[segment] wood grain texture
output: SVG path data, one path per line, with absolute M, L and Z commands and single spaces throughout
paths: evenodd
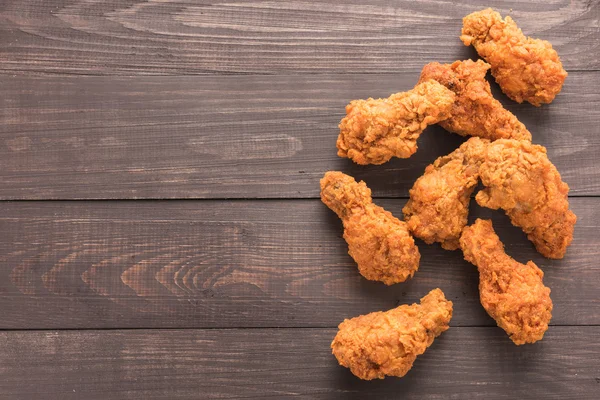
M 0 332 L 0 399 L 195 399 L 199 398 L 432 399 L 597 399 L 600 392 L 600 276 L 599 257 L 600 196 L 600 185 L 596 150 L 600 144 L 600 0 L 492 0 L 488 2 L 433 0 L 262 1 L 206 0 L 4 0 L 0 2 Z M 552 41 L 569 73 L 563 92 L 552 105 L 539 108 L 509 102 L 493 84 L 494 94 L 531 129 L 536 143 L 543 144 L 571 189 L 571 206 L 579 218 L 574 241 L 564 260 L 547 260 L 538 255 L 520 230 L 511 226 L 503 213 L 472 207 L 471 217 L 491 218 L 510 255 L 522 262 L 533 259 L 544 271 L 554 304 L 553 321 L 543 341 L 534 345 L 516 347 L 478 304 L 478 273 L 460 254 L 418 242 L 422 256 L 421 268 L 411 281 L 389 287 L 362 279 L 347 252 L 340 221 L 318 199 L 318 181 L 325 171 L 337 168 L 367 181 L 381 205 L 400 216 L 409 189 L 428 163 L 457 147 L 464 139 L 433 126 L 420 138 L 417 156 L 379 166 L 359 167 L 336 156 L 335 141 L 345 105 L 354 98 L 381 97 L 413 87 L 424 63 L 477 57 L 458 40 L 463 15 L 490 6 L 514 17 L 526 34 Z M 414 302 L 437 286 L 455 303 L 452 327 L 422 356 L 406 378 L 363 383 L 337 364 L 329 349 L 337 324 L 345 318 Z M 151 199 L 205 199 L 188 201 Z
M 436 127 L 429 128 L 421 137 L 418 152 L 410 159 L 392 161 L 380 166 L 361 167 L 336 156 L 335 141 L 339 132 L 337 125 L 344 114 L 344 106 L 353 98 L 380 97 L 411 88 L 418 78 L 418 72 L 391 75 L 178 77 L 0 77 L 0 163 L 1 199 L 272 198 L 318 197 L 318 181 L 326 170 L 339 169 L 368 182 L 376 196 L 404 196 L 425 167 L 437 157 L 455 149 L 464 139 Z M 600 79 L 600 72 L 570 73 L 562 92 L 553 104 L 540 108 L 510 102 L 495 89 L 496 95 L 532 130 L 535 142 L 547 146 L 550 157 L 571 187 L 571 195 L 600 195 L 596 149 L 600 144 L 600 94 L 597 83 Z
M 47 400 L 90 399 L 199 399 L 239 398 L 384 399 L 454 398 L 459 399 L 596 399 L 600 385 L 600 365 L 596 356 L 600 350 L 600 327 L 551 327 L 542 342 L 517 348 L 498 328 L 451 328 L 439 337 L 427 351 L 417 359 L 412 370 L 402 379 L 388 378 L 382 381 L 359 381 L 346 368 L 339 367 L 328 346 L 335 334 L 335 329 L 207 330 L 0 332 L 0 397 L 7 399 Z
M 0 202 L 0 308 L 3 312 L 0 329 L 220 327 L 335 327 L 344 318 L 414 302 L 434 288 L 440 287 L 455 304 L 454 326 L 494 326 L 494 321 L 487 316 L 479 303 L 478 276 L 475 267 L 463 260 L 460 252 L 447 252 L 437 246 L 418 243 L 422 256 L 420 269 L 412 280 L 389 287 L 362 279 L 347 252 L 340 220 L 318 200 L 262 201 L 32 202 Z M 523 263 L 532 258 L 545 272 L 545 282 L 551 289 L 555 307 L 552 321 L 554 325 L 600 325 L 600 270 L 597 261 L 600 242 L 596 234 L 600 226 L 600 198 L 574 198 L 570 204 L 579 218 L 574 241 L 564 260 L 547 260 L 538 255 L 519 229 L 512 227 L 503 214 L 473 206 L 472 217 L 492 218 L 509 254 Z M 400 216 L 404 200 L 378 200 L 378 203 Z
M 567 70 L 599 70 L 600 64 L 597 54 L 600 48 L 600 34 L 598 30 L 599 0 L 583 0 L 487 1 L 485 5 L 464 1 L 419 1 L 350 0 L 342 3 L 334 0 L 318 1 L 261 1 L 131 0 L 103 2 L 78 0 L 5 0 L 0 7 L 0 70 L 7 73 L 100 74 L 163 74 L 256 73 L 260 74 L 291 73 L 383 73 L 420 70 L 423 64 L 434 60 L 449 62 L 475 54 L 458 40 L 463 16 L 485 7 L 495 7 L 504 15 L 509 14 L 515 18 L 526 34 L 551 41 L 561 56 Z

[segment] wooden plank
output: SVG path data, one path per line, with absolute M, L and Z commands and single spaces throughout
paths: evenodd
M 444 251 L 438 246 L 418 243 L 422 256 L 420 269 L 412 280 L 389 287 L 360 277 L 342 238 L 341 222 L 318 200 L 257 201 L 33 202 L 0 202 L 0 329 L 124 328 L 299 327 L 334 327 L 345 318 L 416 301 L 433 288 L 440 287 L 455 304 L 454 326 L 491 326 L 495 324 L 479 305 L 478 276 L 475 267 L 463 260 L 461 253 Z M 570 204 L 579 218 L 573 243 L 564 260 L 547 260 L 538 255 L 520 230 L 511 226 L 503 213 L 473 207 L 472 217 L 492 218 L 509 254 L 523 263 L 532 258 L 545 272 L 545 282 L 552 290 L 554 325 L 600 325 L 599 303 L 600 271 L 597 260 L 600 241 L 597 234 L 600 223 L 600 198 L 573 198 Z M 377 201 L 398 216 L 405 201 L 390 199 Z
M 229 198 L 318 197 L 318 181 L 326 170 L 340 169 L 366 181 L 378 196 L 404 196 L 428 163 L 457 147 L 463 139 L 433 126 L 420 138 L 418 154 L 407 160 L 396 159 L 381 166 L 360 167 L 336 155 L 335 142 L 345 105 L 353 98 L 380 97 L 412 87 L 418 77 L 417 72 L 391 75 L 375 75 L 244 77 L 43 77 L 0 77 L 0 163 L 1 199 Z M 563 91 L 552 105 L 539 108 L 510 102 L 496 90 L 496 94 L 532 131 L 536 142 L 548 147 L 549 155 L 572 190 L 571 195 L 600 195 L 596 149 L 600 143 L 600 92 L 594 83 L 600 81 L 600 72 L 570 73 Z
M 417 359 L 411 371 L 403 379 L 387 378 L 382 381 L 359 381 L 346 368 L 339 367 L 328 346 L 335 334 L 335 329 L 181 330 L 0 332 L 0 397 L 14 399 L 153 399 L 284 398 L 299 397 L 338 399 L 427 399 L 452 398 L 487 399 L 596 399 L 600 380 L 600 365 L 596 356 L 600 350 L 600 327 L 591 327 L 551 327 L 542 341 L 536 344 L 516 347 L 499 328 L 451 328 L 435 341 L 428 351 Z
M 486 7 L 495 7 L 504 15 L 511 14 L 527 34 L 552 41 L 568 70 L 599 70 L 600 62 L 597 56 L 600 40 L 597 22 L 600 11 L 598 0 L 539 0 L 523 2 L 493 0 L 484 2 L 453 1 L 417 2 L 402 0 L 391 3 L 383 0 L 315 1 L 249 1 L 245 2 L 194 0 L 95 2 L 79 0 L 4 0 L 0 11 L 0 69 L 6 73 L 121 74 L 291 73 L 386 73 L 402 71 L 418 71 L 424 63 L 436 60 L 449 62 L 475 54 L 458 40 L 463 16 Z

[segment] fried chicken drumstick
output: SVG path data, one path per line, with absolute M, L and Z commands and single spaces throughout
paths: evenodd
M 550 103 L 561 90 L 567 73 L 564 69 L 557 53 L 548 41 L 526 37 L 518 27 L 512 18 L 508 16 L 503 20 L 500 14 L 489 8 L 484 10 L 472 13 L 464 18 L 461 39 L 466 46 L 473 45 L 480 56 L 486 60 L 491 66 L 492 74 L 504 93 L 510 98 L 519 103 L 526 101 L 538 107 L 543 103 Z
M 494 231 L 491 221 L 478 219 L 473 225 L 465 228 L 460 239 L 460 245 L 466 260 L 477 266 L 480 276 L 480 282 L 479 286 L 481 303 L 489 315 L 497 321 L 498 326 L 505 330 L 513 342 L 518 345 L 535 342 L 542 339 L 551 319 L 553 306 L 550 296 L 550 289 L 542 283 L 543 273 L 532 261 L 522 264 L 516 261 L 504 252 L 504 246 Z
M 427 167 L 423 176 L 418 179 L 410 191 L 410 198 L 403 210 L 404 215 L 410 231 L 417 237 L 429 244 L 439 241 L 444 249 L 453 250 L 458 248 L 460 235 L 467 222 L 470 197 L 478 182 L 479 174 L 479 168 L 485 147 L 489 141 L 475 137 L 465 142 L 456 150 L 448 155 L 440 157 L 432 164 Z
M 340 133 L 337 140 L 338 156 L 352 159 L 355 163 L 363 165 L 370 164 L 382 164 L 388 161 L 393 157 L 408 158 L 417 151 L 416 141 L 426 127 L 447 118 L 455 98 L 454 93 L 435 81 L 427 81 L 419 84 L 409 91 L 395 94 L 385 99 L 354 100 L 346 108 L 346 117 L 342 119 L 339 125 Z
M 500 102 L 493 97 L 489 84 L 485 77 L 490 65 L 480 60 L 476 62 L 471 60 L 457 61 L 451 64 L 442 64 L 435 62 L 425 65 L 421 73 L 420 82 L 432 79 L 442 84 L 456 94 L 456 99 L 451 110 L 451 117 L 438 123 L 445 129 L 463 136 L 476 136 L 492 140 L 503 138 L 508 138 L 531 141 L 531 134 L 515 115 L 504 108 Z
M 420 304 L 402 305 L 394 309 L 384 312 L 376 312 L 346 320 L 339 325 L 339 330 L 331 345 L 332 351 L 340 365 L 350 368 L 351 372 L 358 377 L 365 380 L 382 379 L 386 376 L 393 376 L 402 377 L 410 370 L 417 356 L 424 353 L 436 337 L 448 329 L 452 314 L 452 302 L 447 300 L 440 289 L 435 289 L 421 299 Z
M 402 282 L 412 277 L 419 267 L 420 254 L 411 235 L 408 230 L 406 223 L 395 218 L 391 213 L 372 203 L 371 192 L 364 182 L 357 183 L 352 177 L 339 172 L 329 171 L 321 180 L 321 200 L 341 218 L 344 226 L 344 239 L 348 242 L 350 256 L 355 260 L 362 275 L 369 280 L 380 281 L 388 285 Z
M 510 218 L 513 225 L 521 227 L 540 253 L 546 257 L 557 259 L 563 258 L 567 248 L 572 241 L 574 228 L 577 218 L 569 208 L 568 197 L 569 186 L 562 181 L 555 166 L 548 160 L 545 147 L 522 141 L 503 139 L 490 143 L 487 147 L 484 160 L 479 169 L 481 181 L 486 188 L 477 193 L 476 201 L 481 206 L 493 209 L 503 209 Z

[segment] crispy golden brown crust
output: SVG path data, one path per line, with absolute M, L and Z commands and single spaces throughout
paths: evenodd
M 404 281 L 412 276 L 417 271 L 420 259 L 420 253 L 405 223 L 394 217 L 391 213 L 372 203 L 371 192 L 363 181 L 357 183 L 353 178 L 340 172 L 329 171 L 321 180 L 321 200 L 342 219 L 344 227 L 344 239 L 348 242 L 350 256 L 357 262 L 360 273 L 367 279 L 382 282 L 388 285 Z
M 489 82 L 484 78 L 490 65 L 480 60 L 476 61 L 467 60 L 465 61 L 457 61 L 451 64 L 442 64 L 435 62 L 426 65 L 421 72 L 420 82 L 433 79 L 453 91 L 456 95 L 456 100 L 452 106 L 451 115 L 448 119 L 438 122 L 444 129 L 465 136 L 476 136 L 492 140 L 503 138 L 510 138 L 522 140 L 531 140 L 531 134 L 522 123 L 497 100 L 492 95 Z
M 512 99 L 520 103 L 526 101 L 538 107 L 543 103 L 550 103 L 561 90 L 567 73 L 563 68 L 559 56 L 548 41 L 526 37 L 509 15 L 503 20 L 500 14 L 489 8 L 484 10 L 472 13 L 464 18 L 461 39 L 466 46 L 473 45 L 480 56 L 486 60 L 491 66 L 492 74 L 504 93 Z
M 444 294 L 440 289 L 435 289 L 421 299 L 421 304 L 403 305 L 386 312 L 376 312 L 346 320 L 339 325 L 339 330 L 331 345 L 332 351 L 340 364 L 350 369 L 353 374 L 362 379 L 368 380 L 393 376 L 402 377 L 410 370 L 417 356 L 424 353 L 436 337 L 448 329 L 452 314 L 452 302 L 445 299 Z
M 416 141 L 426 127 L 447 118 L 455 97 L 454 93 L 435 81 L 428 81 L 419 84 L 409 91 L 395 94 L 386 99 L 353 100 L 346 108 L 346 117 L 342 119 L 339 125 L 340 133 L 337 140 L 338 156 L 350 158 L 358 164 L 383 164 L 393 157 L 408 158 L 417 151 Z
M 432 164 L 427 167 L 423 176 L 418 179 L 410 191 L 410 198 L 403 210 L 404 215 L 410 231 L 417 237 L 429 244 L 439 241 L 444 249 L 454 250 L 459 247 L 458 241 L 463 228 L 467 223 L 470 196 L 478 182 L 479 174 L 478 169 L 488 141 L 483 139 L 471 138 L 451 154 L 439 158 Z
M 526 264 L 519 263 L 505 253 L 503 245 L 493 229 L 491 221 L 478 219 L 473 225 L 465 228 L 460 239 L 460 245 L 466 260 L 477 266 L 480 274 L 480 283 L 479 287 L 481 303 L 490 316 L 496 320 L 499 327 L 505 330 L 513 342 L 518 345 L 535 342 L 542 339 L 552 317 L 551 313 L 553 306 L 550 296 L 550 289 L 543 284 L 543 273 L 531 260 Z
M 569 208 L 568 197 L 569 186 L 561 180 L 559 172 L 549 160 L 544 147 L 523 141 L 501 139 L 489 144 L 485 153 L 485 157 L 480 167 L 480 178 L 486 188 L 477 193 L 476 200 L 481 206 L 493 209 L 503 209 L 510 218 L 513 224 L 523 229 L 540 253 L 546 257 L 558 259 L 563 258 L 572 240 L 576 216 Z

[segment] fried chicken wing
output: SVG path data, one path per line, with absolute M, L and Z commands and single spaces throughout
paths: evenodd
M 455 98 L 455 94 L 435 81 L 427 81 L 419 84 L 409 91 L 395 94 L 385 99 L 354 100 L 346 108 L 346 117 L 342 119 L 339 125 L 340 133 L 337 140 L 338 156 L 352 159 L 355 163 L 363 165 L 370 164 L 382 164 L 388 161 L 393 157 L 408 158 L 417 151 L 417 139 L 426 127 L 447 118 Z
M 452 302 L 447 300 L 440 289 L 435 289 L 421 299 L 420 304 L 402 305 L 394 309 L 384 312 L 376 312 L 346 320 L 339 325 L 339 330 L 331 345 L 332 351 L 340 365 L 350 368 L 351 372 L 358 377 L 365 380 L 382 379 L 386 376 L 393 376 L 402 377 L 410 370 L 417 356 L 424 353 L 436 337 L 448 329 L 452 314 Z
M 489 8 L 484 10 L 472 13 L 464 18 L 461 39 L 466 46 L 473 45 L 480 56 L 486 60 L 491 66 L 492 74 L 504 93 L 513 100 L 519 102 L 527 101 L 535 106 L 539 106 L 543 103 L 550 103 L 561 90 L 567 73 L 563 68 L 559 56 L 548 41 L 526 37 L 518 27 L 512 18 L 508 16 L 503 20 L 500 14 Z
M 523 229 L 540 253 L 546 257 L 558 259 L 563 258 L 567 248 L 572 241 L 574 228 L 577 218 L 569 208 L 568 197 L 569 186 L 562 181 L 555 166 L 548 160 L 545 147 L 522 141 L 503 139 L 490 143 L 487 147 L 485 158 L 480 167 L 480 178 L 485 188 L 477 193 L 476 200 L 480 206 L 495 209 L 503 209 L 510 218 L 513 224 Z
M 418 268 L 421 254 L 408 230 L 406 223 L 395 218 L 391 213 L 372 203 L 371 192 L 364 182 L 357 183 L 352 177 L 339 172 L 329 171 L 321 180 L 321 200 L 342 219 L 344 227 L 344 239 L 348 242 L 350 256 L 356 261 L 360 272 L 366 279 L 380 281 L 388 285 L 404 281 L 412 276 Z
M 466 225 L 471 194 L 478 182 L 479 174 L 478 170 L 486 147 L 489 141 L 474 137 L 465 142 L 456 150 L 448 155 L 439 158 L 425 169 L 425 173 L 415 183 L 410 192 L 410 198 L 403 210 L 404 215 L 410 231 L 417 237 L 429 244 L 439 241 L 444 249 L 455 250 L 460 246 L 458 242 L 462 230 Z
M 522 264 L 516 261 L 505 253 L 503 244 L 495 233 L 491 221 L 478 219 L 473 225 L 465 228 L 460 239 L 460 245 L 466 260 L 477 266 L 480 276 L 480 282 L 479 286 L 481 303 L 489 315 L 497 321 L 498 326 L 505 330 L 515 344 L 520 345 L 527 343 L 533 343 L 542 339 L 552 317 L 551 313 L 553 306 L 550 296 L 550 289 L 543 284 L 543 273 L 532 261 Z
M 480 60 L 476 62 L 471 60 L 457 61 L 451 64 L 442 64 L 435 62 L 425 65 L 421 73 L 420 82 L 432 79 L 440 83 L 451 90 L 457 95 L 451 110 L 451 117 L 438 123 L 446 130 L 464 136 L 476 136 L 492 140 L 503 138 L 508 138 L 524 140 L 531 140 L 531 134 L 515 115 L 504 108 L 500 102 L 493 97 L 489 84 L 485 77 L 490 65 Z

